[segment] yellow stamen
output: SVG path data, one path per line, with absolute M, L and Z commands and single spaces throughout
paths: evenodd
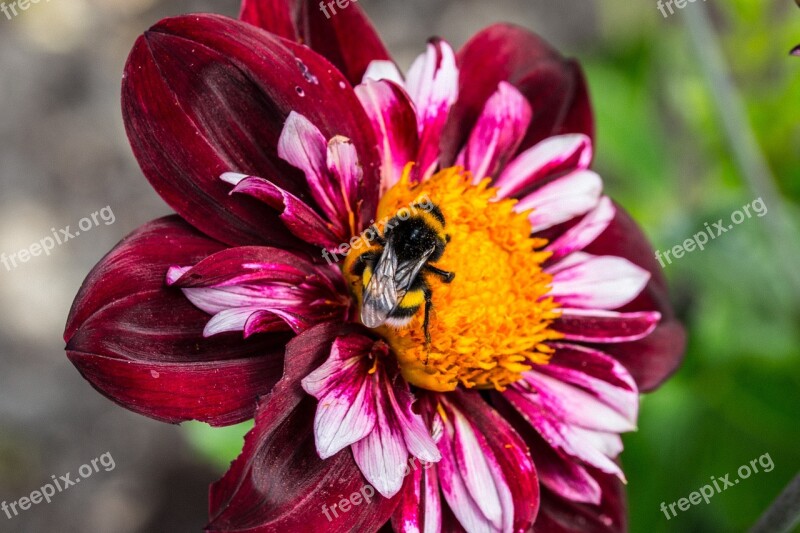
M 486 179 L 477 186 L 472 185 L 472 176 L 459 167 L 443 170 L 422 184 L 411 184 L 409 178 L 411 168 L 407 167 L 403 177 L 381 200 L 377 218 L 391 217 L 426 194 L 441 210 L 446 222 L 445 232 L 451 237 L 443 257 L 435 266 L 456 275 L 449 285 L 432 275 L 425 276 L 433 292 L 433 310 L 430 322 L 431 343 L 426 347 L 422 309 L 405 329 L 378 328 L 395 352 L 404 378 L 416 386 L 435 391 L 452 391 L 460 384 L 468 388 L 503 390 L 536 364 L 546 364 L 553 350 L 545 342 L 563 337 L 549 327 L 559 315 L 557 304 L 547 297 L 552 277 L 541 270 L 541 265 L 551 254 L 542 250 L 548 241 L 530 237 L 531 229 L 527 214 L 514 212 L 515 200 L 492 201 L 497 192 L 489 186 L 490 180 Z

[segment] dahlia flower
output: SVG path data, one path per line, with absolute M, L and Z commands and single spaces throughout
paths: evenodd
M 685 337 L 668 304 L 667 289 L 645 237 L 624 210 L 603 194 L 602 179 L 591 169 L 594 125 L 582 70 L 535 35 L 515 25 L 494 25 L 477 34 L 457 53 L 443 40 L 434 39 L 403 76 L 360 8 L 354 3 L 328 19 L 311 1 L 245 0 L 239 21 L 208 13 L 164 19 L 137 39 L 124 71 L 122 98 L 124 121 L 133 150 L 147 179 L 178 215 L 149 222 L 126 238 L 94 267 L 78 293 L 66 325 L 67 356 L 100 393 L 132 411 L 172 424 L 195 419 L 218 427 L 256 419 L 240 457 L 211 489 L 209 531 L 618 531 L 625 530 L 621 433 L 636 429 L 639 393 L 656 388 L 679 364 Z M 455 274 L 450 283 L 421 271 L 430 289 L 430 324 L 421 309 L 400 326 L 387 322 L 368 329 L 360 319 L 365 278 L 354 266 L 363 249 L 376 249 L 395 217 L 436 205 L 447 233 L 447 247 L 434 266 Z

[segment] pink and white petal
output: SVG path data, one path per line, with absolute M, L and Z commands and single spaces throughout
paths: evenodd
M 661 319 L 661 313 L 656 311 L 620 313 L 611 311 L 591 310 L 568 308 L 560 308 L 560 316 L 553 324 L 553 328 L 564 335 L 565 340 L 571 341 L 595 343 L 615 343 L 636 341 L 644 338 L 654 331 Z
M 231 193 L 246 194 L 258 199 L 269 205 L 280 212 L 280 218 L 290 232 L 304 241 L 328 250 L 335 250 L 347 236 L 337 217 L 327 222 L 307 204 L 295 196 L 264 179 L 256 177 L 246 177 L 237 183 Z M 233 174 L 229 173 L 222 176 L 226 180 L 234 180 Z M 337 222 L 336 226 L 330 222 Z
M 243 334 L 246 339 L 258 333 L 268 333 L 278 331 L 286 331 L 294 329 L 288 325 L 284 319 L 272 312 L 261 309 L 250 315 L 244 325 Z
M 510 531 L 513 524 L 513 503 L 510 490 L 488 444 L 483 436 L 477 432 L 460 412 L 453 408 L 452 413 L 452 432 L 447 435 L 453 440 L 455 456 L 462 480 L 486 519 L 490 522 L 496 531 Z
M 553 274 L 552 287 L 548 295 L 563 306 L 587 309 L 615 309 L 621 307 L 635 299 L 647 284 L 650 278 L 650 273 L 625 259 L 612 256 L 590 256 L 585 253 L 583 260 L 567 268 L 558 270 Z
M 296 297 L 292 294 L 293 299 L 280 298 L 280 292 L 287 293 L 293 292 L 289 287 L 249 286 L 230 286 L 218 288 L 190 288 L 182 289 L 188 300 L 197 307 L 210 314 L 216 314 L 234 308 L 251 307 L 265 309 L 272 307 L 285 306 L 300 307 L 305 303 L 300 293 Z
M 458 71 L 453 50 L 448 43 L 440 39 L 434 39 L 429 42 L 426 52 L 418 57 L 412 65 L 408 73 L 406 84 L 406 88 L 418 111 L 420 133 L 432 122 L 439 118 L 443 110 L 447 110 L 456 101 L 458 94 Z
M 415 468 L 405 481 L 399 503 L 392 517 L 392 528 L 399 533 L 440 533 L 442 529 L 442 511 L 438 476 L 436 468 L 428 466 Z
M 556 415 L 549 410 L 551 406 L 559 404 L 551 398 L 546 401 L 540 401 L 538 395 L 533 394 L 518 385 L 514 385 L 504 392 L 505 397 L 555 450 L 560 450 L 605 472 L 623 477 L 624 475 L 618 465 L 598 447 L 598 439 L 589 438 L 590 434 L 594 433 L 571 424 L 559 416 L 563 411 Z M 619 438 L 616 434 L 607 435 Z
M 431 174 L 439 162 L 440 150 L 439 142 L 447 121 L 449 110 L 457 99 L 459 78 L 454 53 L 449 44 L 442 40 L 436 39 L 429 43 L 426 53 L 417 58 L 408 73 L 406 84 L 406 88 L 417 109 L 418 127 L 421 141 L 418 159 L 420 174 L 424 179 Z
M 264 282 L 283 283 L 297 286 L 312 276 L 316 279 L 327 280 L 335 270 L 322 268 L 299 255 L 285 250 L 259 246 L 246 246 L 226 249 L 211 255 L 192 267 L 172 266 L 167 273 L 167 285 L 183 288 L 191 288 L 226 287 Z
M 494 186 L 499 189 L 497 194 L 499 198 L 518 197 L 531 190 L 542 180 L 547 177 L 567 172 L 586 169 L 590 166 L 593 156 L 592 141 L 588 136 L 581 134 L 570 134 L 550 137 L 538 143 L 518 156 L 509 164 L 496 181 Z
M 593 390 L 594 394 L 566 383 L 548 375 L 533 370 L 524 374 L 525 382 L 532 388 L 531 392 L 543 409 L 549 410 L 550 416 L 570 425 L 600 431 L 618 433 L 632 431 L 636 429 L 635 415 L 632 420 L 603 401 L 606 399 Z M 634 404 L 636 394 L 634 390 Z
M 457 163 L 473 173 L 473 183 L 477 185 L 484 177 L 495 177 L 500 169 L 504 167 L 516 152 L 526 133 L 532 117 L 531 107 L 526 98 L 512 85 L 504 81 L 499 83 L 497 91 L 489 98 L 477 123 L 471 134 L 467 144 L 458 156 Z
M 586 347 L 563 343 L 551 343 L 556 350 L 549 364 L 537 367 L 537 371 L 578 387 L 592 394 L 624 416 L 635 427 L 638 414 L 638 390 L 635 382 L 626 367 L 608 354 Z
M 438 465 L 437 470 L 441 489 L 449 508 L 455 516 L 462 527 L 468 532 L 477 531 L 496 531 L 492 523 L 486 518 L 465 484 L 458 467 L 451 435 L 445 435 L 439 445 L 442 453 L 442 459 Z
M 382 158 L 382 174 L 381 193 L 385 192 L 399 180 L 407 163 L 415 161 L 419 148 L 419 139 L 416 112 L 412 103 L 401 86 L 389 81 L 367 81 L 354 89 L 372 123 L 372 126 L 379 141 L 379 148 Z
M 354 334 L 338 338 L 333 344 L 329 358 L 324 364 L 303 379 L 301 383 L 304 390 L 319 399 L 314 426 L 316 448 L 320 457 L 326 459 L 370 434 L 375 427 L 377 418 L 372 377 L 369 373 L 369 367 L 364 363 L 375 341 L 362 336 Z
M 600 486 L 590 474 L 586 468 L 564 453 L 551 447 L 521 416 L 510 407 L 502 413 L 509 419 L 526 442 L 536 465 L 540 480 L 545 487 L 562 497 L 574 501 L 592 504 L 600 504 L 602 494 Z M 508 405 L 505 401 L 500 405 Z
M 328 171 L 326 158 L 328 141 L 319 129 L 304 116 L 293 111 L 287 119 L 278 143 L 278 155 L 292 165 L 302 170 L 305 174 L 312 196 L 330 221 L 335 221 L 344 213 L 345 207 L 340 188 L 334 182 Z
M 319 459 L 314 449 L 313 416 L 316 402 L 301 389 L 299 381 L 329 355 L 334 338 L 342 334 L 341 324 L 322 324 L 296 337 L 287 345 L 284 377 L 273 393 L 263 395 L 254 428 L 246 437 L 242 454 L 232 463 L 228 473 L 211 487 L 209 502 L 210 521 L 206 531 L 263 531 L 324 531 L 330 533 L 347 533 L 351 531 L 376 531 L 388 521 L 396 506 L 396 501 L 379 498 L 350 510 L 346 519 L 331 520 L 320 510 L 339 494 L 351 494 L 363 488 L 364 481 L 350 453 L 342 453 L 326 460 Z
M 615 215 L 615 207 L 609 198 L 604 196 L 600 200 L 597 206 L 572 227 L 548 245 L 545 249 L 554 253 L 550 261 L 556 261 L 573 252 L 583 250 L 602 234 L 608 227 Z
M 214 315 L 205 326 L 203 333 L 203 337 L 210 337 L 222 333 L 234 331 L 242 331 L 251 315 L 262 309 L 258 307 L 243 307 L 241 308 L 233 308 L 224 310 Z
M 533 234 L 587 213 L 597 206 L 602 195 L 603 183 L 599 175 L 589 170 L 582 170 L 574 172 L 556 180 L 536 190 L 521 200 L 514 208 L 518 212 L 534 209 L 529 217 Z
M 417 414 L 413 410 L 414 397 L 410 391 L 407 382 L 399 379 L 394 387 L 388 378 L 383 380 L 390 409 L 402 432 L 406 446 L 410 454 L 426 462 L 437 462 L 441 459 L 441 455 L 436 444 L 421 415 Z
M 330 173 L 341 188 L 340 193 L 345 202 L 345 214 L 352 215 L 357 222 L 359 217 L 358 203 L 360 188 L 363 181 L 363 170 L 359 161 L 358 155 L 352 141 L 342 136 L 337 136 L 329 141 L 327 151 L 327 166 Z M 356 222 L 357 228 L 350 228 L 353 233 L 361 229 L 361 225 Z
M 365 477 L 381 495 L 387 498 L 391 498 L 399 492 L 402 487 L 408 460 L 408 451 L 403 438 L 402 432 L 391 418 L 385 398 L 378 399 L 377 418 L 374 428 L 367 436 L 354 444 L 352 448 L 355 460 Z
M 369 63 L 361 84 L 365 84 L 369 81 L 380 81 L 385 80 L 393 82 L 402 87 L 405 85 L 404 77 L 394 62 L 389 60 L 376 60 Z

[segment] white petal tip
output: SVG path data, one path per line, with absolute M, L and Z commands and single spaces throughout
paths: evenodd
M 221 175 L 220 179 L 225 182 L 235 186 L 248 177 L 248 175 L 239 173 L 231 172 L 226 172 Z

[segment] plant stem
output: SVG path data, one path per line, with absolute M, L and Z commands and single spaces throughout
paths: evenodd
M 751 533 L 787 533 L 800 523 L 800 475 L 797 475 L 784 490 L 761 517 L 749 532 Z
M 706 7 L 702 2 L 681 11 L 695 54 L 713 98 L 719 120 L 733 156 L 748 187 L 755 196 L 761 198 L 771 211 L 770 216 L 765 217 L 766 237 L 771 243 L 775 257 L 784 271 L 797 296 L 800 297 L 800 250 L 797 246 L 796 228 L 778 189 L 766 159 L 761 150 L 748 118 L 744 102 L 728 73 L 727 64 L 717 37 L 709 19 Z

